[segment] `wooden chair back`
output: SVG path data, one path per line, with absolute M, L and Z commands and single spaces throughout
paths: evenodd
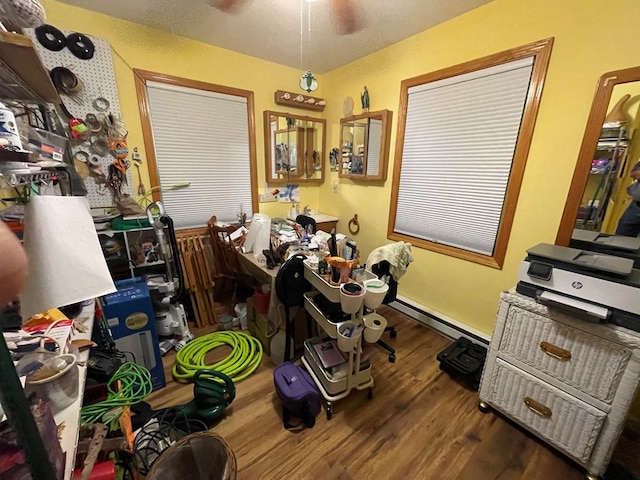
M 237 278 L 243 275 L 237 249 L 239 245 L 231 240 L 231 235 L 239 227 L 232 225 L 222 226 L 216 225 L 217 217 L 213 215 L 207 223 L 209 233 L 213 252 L 214 275 L 218 277 Z

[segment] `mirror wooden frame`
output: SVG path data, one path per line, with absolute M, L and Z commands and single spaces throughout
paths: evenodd
M 568 246 L 570 241 L 591 167 L 594 152 L 600 137 L 600 133 L 606 116 L 613 89 L 617 85 L 631 82 L 640 81 L 640 66 L 608 72 L 601 76 L 597 85 L 574 172 L 555 241 L 556 245 Z
M 326 143 L 327 127 L 325 119 L 268 110 L 265 110 L 263 115 L 265 155 L 265 178 L 268 185 L 284 185 L 291 183 L 306 185 L 314 184 L 318 185 L 323 183 L 325 178 L 326 160 Z M 303 173 L 288 176 L 287 178 L 278 179 L 274 178 L 274 173 L 271 166 L 272 165 L 271 158 L 272 144 L 270 119 L 272 115 L 283 117 L 288 117 L 304 121 L 317 123 L 322 125 L 322 131 L 320 161 L 321 168 L 320 171 L 320 178 L 306 178 Z
M 340 152 L 338 170 L 338 176 L 341 178 L 347 178 L 360 181 L 385 181 L 387 177 L 388 163 L 390 147 L 391 124 L 393 112 L 389 110 L 382 110 L 378 111 L 368 112 L 340 119 Z M 366 146 L 365 149 L 365 160 L 363 163 L 363 173 L 359 174 L 343 173 L 341 165 L 342 161 L 342 150 L 344 145 L 343 132 L 343 127 L 364 119 L 380 119 L 382 123 L 380 145 L 380 155 L 378 173 L 377 175 L 367 175 L 366 170 Z M 365 134 L 367 143 L 369 136 L 368 128 Z

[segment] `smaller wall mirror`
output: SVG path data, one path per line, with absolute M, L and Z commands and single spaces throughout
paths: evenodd
M 305 184 L 319 184 L 324 181 L 326 129 L 326 120 L 304 116 L 272 111 L 264 111 L 265 162 L 265 168 L 267 183 L 275 185 L 283 185 L 288 183 Z
M 339 176 L 359 180 L 386 180 L 387 174 L 387 166 L 389 153 L 392 112 L 388 110 L 369 112 L 340 119 L 340 156 L 338 168 Z

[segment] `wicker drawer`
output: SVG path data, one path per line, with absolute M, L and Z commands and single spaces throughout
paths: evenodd
M 629 360 L 631 352 L 622 346 L 518 307 L 510 306 L 505 324 L 504 331 L 498 347 L 502 354 L 510 355 L 519 360 L 562 381 L 593 397 L 608 403 L 612 401 L 622 374 Z
M 498 358 L 490 380 L 489 394 L 487 402 L 517 421 L 531 431 L 579 461 L 586 462 L 589 458 L 605 419 L 605 413 L 541 381 L 535 377 Z

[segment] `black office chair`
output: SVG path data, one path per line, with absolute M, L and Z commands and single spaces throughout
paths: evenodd
M 297 224 L 299 224 L 306 232 L 307 226 L 307 225 L 311 225 L 312 227 L 312 231 L 311 233 L 315 234 L 317 230 L 317 227 L 315 219 L 306 215 L 298 215 L 295 220 Z
M 295 352 L 295 323 L 290 316 L 290 311 L 292 307 L 304 307 L 304 293 L 311 290 L 311 285 L 304 277 L 304 266 L 303 262 L 306 256 L 300 254 L 296 254 L 291 257 L 281 265 L 276 276 L 275 283 L 276 294 L 280 302 L 284 305 L 285 315 L 285 342 L 284 361 L 293 361 L 297 356 Z M 309 338 L 312 335 L 312 324 L 310 316 L 307 313 L 307 325 Z M 294 352 L 291 351 L 291 343 L 294 342 Z
M 388 261 L 385 260 L 371 266 L 371 272 L 380 278 L 387 276 L 388 278 L 388 284 L 389 288 L 382 303 L 384 304 L 388 304 L 396 300 L 398 283 L 389 272 L 390 265 Z M 396 350 L 384 341 L 380 339 L 376 343 L 389 353 L 388 361 L 394 364 L 395 358 Z M 386 326 L 383 332 L 389 332 L 391 338 L 396 338 L 397 334 L 394 326 Z

